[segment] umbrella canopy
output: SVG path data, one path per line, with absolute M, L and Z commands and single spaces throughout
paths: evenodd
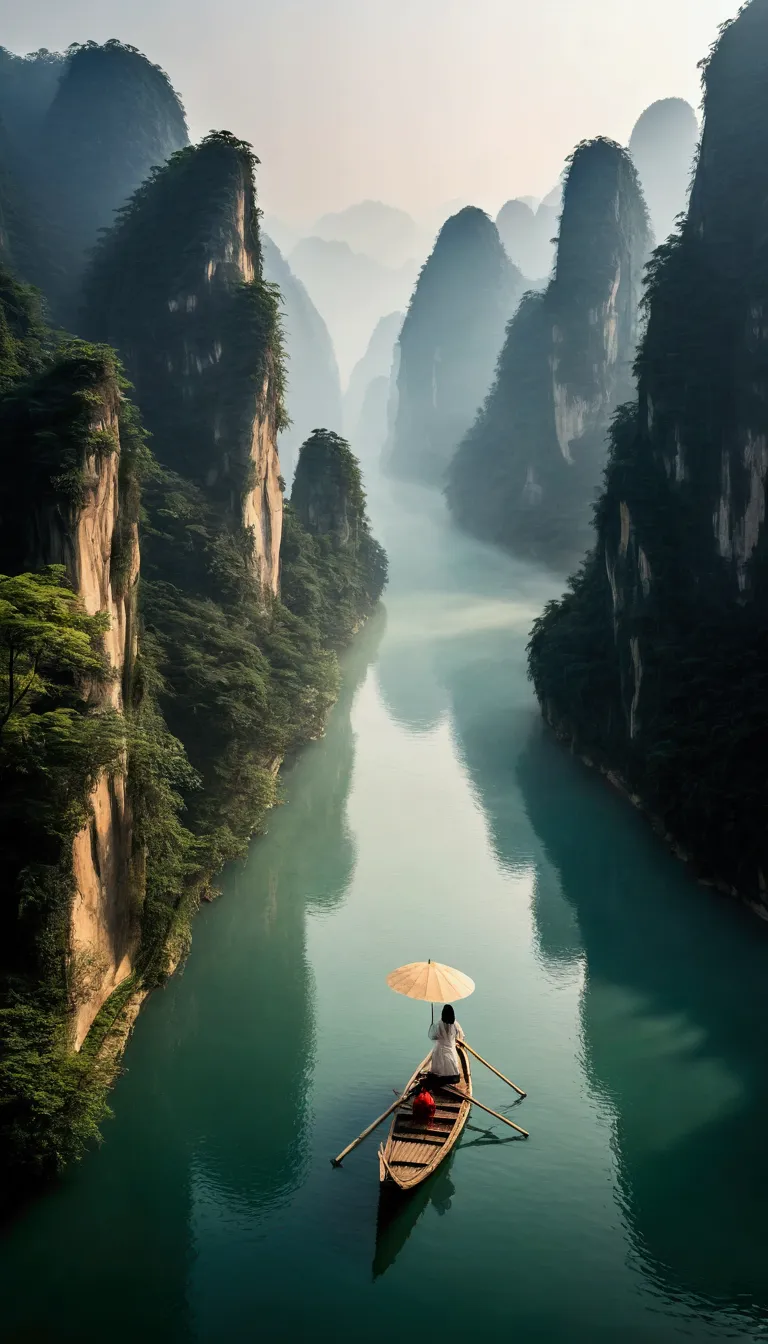
M 387 985 L 396 992 L 413 999 L 433 1003 L 464 999 L 475 991 L 475 982 L 457 969 L 430 960 L 428 961 L 411 963 L 398 968 L 387 976 Z

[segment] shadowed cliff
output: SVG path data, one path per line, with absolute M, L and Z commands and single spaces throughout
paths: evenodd
M 45 234 L 45 243 L 55 263 L 45 286 L 57 320 L 69 326 L 77 325 L 78 289 L 89 251 L 101 230 L 112 223 L 114 213 L 146 178 L 152 167 L 163 163 L 188 141 L 184 110 L 165 73 L 132 47 L 113 40 L 102 45 L 92 42 L 70 48 L 65 58 L 41 56 L 10 65 L 13 80 L 6 96 L 7 112 L 0 96 L 0 115 L 4 115 L 15 150 L 18 168 Z
M 342 428 L 342 402 L 338 368 L 328 328 L 300 280 L 296 277 L 273 241 L 262 232 L 261 239 L 265 280 L 280 289 L 282 326 L 286 365 L 286 410 L 290 423 L 281 430 L 278 441 L 283 476 L 288 482 L 292 478 L 298 458 L 299 448 L 315 427 L 322 425 L 336 431 Z
M 650 243 L 646 212 L 636 173 L 627 152 L 611 141 L 600 139 L 580 145 L 572 157 L 565 190 L 555 274 L 544 294 L 528 294 L 509 325 L 494 384 L 474 424 L 460 446 L 448 471 L 447 499 L 456 522 L 481 538 L 550 562 L 573 558 L 588 541 L 592 506 L 605 461 L 605 434 L 612 411 L 631 389 L 631 370 L 638 336 L 641 281 Z
M 647 288 L 648 328 L 637 360 L 638 396 L 614 420 L 605 487 L 598 504 L 596 545 L 562 601 L 551 605 L 536 626 L 531 647 L 531 670 L 546 717 L 580 750 L 622 774 L 701 871 L 763 904 L 767 885 L 765 778 L 768 634 L 762 613 L 768 582 L 765 521 L 768 468 L 768 276 L 765 241 L 768 39 L 768 2 L 753 0 L 723 32 L 704 68 L 705 126 L 688 217 L 679 232 L 655 253 Z
M 392 475 L 440 486 L 451 457 L 487 392 L 501 345 L 505 326 L 522 294 L 523 278 L 504 251 L 495 225 L 483 211 L 469 206 L 446 222 L 420 275 L 399 338 L 398 402 L 392 440 L 387 453 L 387 466 Z

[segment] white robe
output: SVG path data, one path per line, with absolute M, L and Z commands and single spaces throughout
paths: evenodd
M 456 1040 L 464 1040 L 464 1033 L 459 1023 L 447 1024 L 440 1020 L 428 1028 L 428 1037 L 436 1043 L 432 1052 L 431 1073 L 437 1077 L 461 1076 L 462 1070 L 455 1044 Z

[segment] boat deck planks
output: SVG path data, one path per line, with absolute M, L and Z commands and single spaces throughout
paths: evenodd
M 459 1138 L 469 1114 L 471 1103 L 458 1101 L 456 1097 L 437 1088 L 432 1088 L 437 1110 L 433 1119 L 426 1121 L 422 1117 L 414 1118 L 410 1099 L 415 1093 L 417 1081 L 424 1074 L 421 1064 L 408 1083 L 404 1093 L 410 1098 L 395 1112 L 386 1142 L 379 1150 L 381 1185 L 398 1187 L 403 1190 L 411 1190 L 426 1180 L 447 1156 Z M 469 1056 L 461 1043 L 456 1043 L 463 1075 L 457 1088 L 472 1096 L 472 1083 Z

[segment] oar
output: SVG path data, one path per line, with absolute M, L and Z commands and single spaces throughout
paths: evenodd
M 330 1159 L 333 1167 L 341 1167 L 344 1158 L 352 1151 L 395 1111 L 407 1097 L 403 1094 L 377 1119 L 369 1126 L 335 1158 Z
M 507 1078 L 485 1059 L 480 1055 L 465 1041 L 461 1043 L 478 1061 L 482 1063 L 492 1072 L 519 1094 L 521 1098 L 525 1098 L 528 1094 L 521 1089 Z
M 462 1101 L 465 1101 L 477 1106 L 495 1118 L 510 1126 L 526 1138 L 529 1138 L 529 1133 L 506 1118 L 485 1105 L 472 1096 L 455 1091 L 450 1087 L 443 1085 L 441 1090 L 454 1097 Z
M 406 1100 L 415 1080 L 432 1057 L 428 1055 L 419 1067 L 414 1076 L 410 1081 L 406 1089 L 388 1109 L 376 1120 L 369 1126 L 335 1158 L 330 1159 L 333 1167 L 341 1167 L 344 1158 L 352 1151 L 366 1138 Z

